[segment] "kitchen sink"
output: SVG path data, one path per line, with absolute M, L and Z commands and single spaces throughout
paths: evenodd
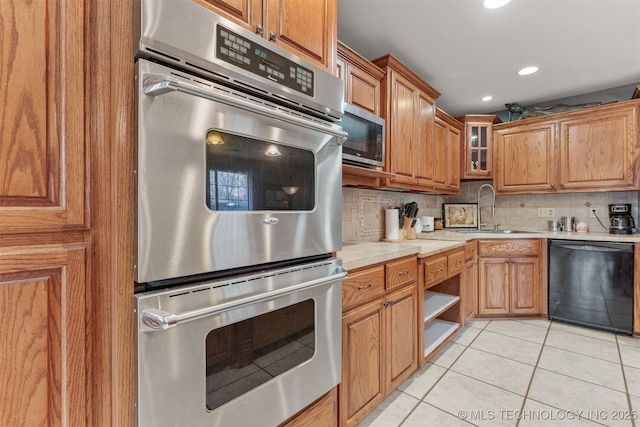
M 456 232 L 467 234 L 528 234 L 535 233 L 537 232 L 531 231 L 516 230 L 508 229 L 504 229 L 500 230 L 459 230 Z

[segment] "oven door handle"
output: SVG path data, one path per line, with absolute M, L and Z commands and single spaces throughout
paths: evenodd
M 144 310 L 141 315 L 141 321 L 144 326 L 141 325 L 143 331 L 158 330 L 165 330 L 175 326 L 180 323 L 215 314 L 235 308 L 285 295 L 296 291 L 309 289 L 325 285 L 335 281 L 344 279 L 347 275 L 346 271 L 340 268 L 340 272 L 329 276 L 280 289 L 273 290 L 241 299 L 204 308 L 177 314 L 171 313 L 160 309 L 154 308 Z
M 342 145 L 347 138 L 347 133 L 333 126 L 331 127 L 308 120 L 285 114 L 277 110 L 266 107 L 263 101 L 259 104 L 201 88 L 192 84 L 187 83 L 175 77 L 163 74 L 153 73 L 145 73 L 143 77 L 143 89 L 145 94 L 152 96 L 157 96 L 176 91 L 223 103 L 240 108 L 256 112 L 270 117 L 297 125 L 306 127 L 320 132 L 326 134 L 332 135 L 338 138 L 338 144 Z

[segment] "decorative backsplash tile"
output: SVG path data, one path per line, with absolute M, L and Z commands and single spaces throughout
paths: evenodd
M 573 216 L 587 223 L 591 231 L 607 232 L 607 228 L 603 228 L 596 219 L 589 216 L 589 208 L 598 208 L 599 216 L 604 225 L 608 226 L 608 205 L 615 203 L 632 203 L 632 216 L 638 220 L 639 191 L 631 191 L 583 193 L 497 196 L 495 200 L 496 206 L 495 215 L 491 216 L 491 192 L 484 189 L 481 196 L 482 220 L 490 228 L 497 224 L 503 229 L 511 228 L 516 229 L 547 230 L 549 218 L 541 218 L 537 216 L 537 208 L 554 208 L 555 220 L 565 216 Z M 481 185 L 490 181 L 461 182 L 461 190 L 459 195 L 449 196 L 418 194 L 371 190 L 363 190 L 355 188 L 343 188 L 343 241 L 380 241 L 384 236 L 384 209 L 391 207 L 398 207 L 413 201 L 417 202 L 419 207 L 418 216 L 428 216 L 441 217 L 442 203 L 475 203 L 477 199 L 477 192 Z

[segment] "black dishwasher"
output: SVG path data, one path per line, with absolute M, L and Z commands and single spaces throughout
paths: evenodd
M 606 330 L 625 333 L 631 335 L 633 330 L 633 293 L 634 255 L 632 243 L 582 241 L 549 239 L 549 278 L 548 307 L 550 319 Z

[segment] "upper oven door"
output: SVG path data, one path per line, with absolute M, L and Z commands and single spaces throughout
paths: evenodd
M 293 112 L 268 102 L 142 59 L 138 63 L 138 152 L 137 183 L 138 220 L 137 281 L 143 283 L 324 254 L 339 250 L 341 246 L 341 144 L 345 136 L 339 126 Z

